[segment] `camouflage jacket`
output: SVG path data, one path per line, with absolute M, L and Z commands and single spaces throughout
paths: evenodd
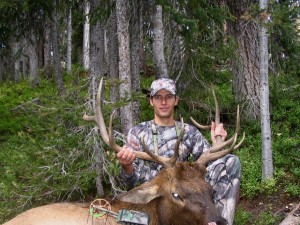
M 198 159 L 202 153 L 204 151 L 210 147 L 209 143 L 207 141 L 197 128 L 188 124 L 184 124 L 185 132 L 180 147 L 180 154 L 179 161 L 187 161 L 190 156 L 194 161 Z M 135 159 L 134 164 L 134 174 L 126 174 L 122 168 L 121 171 L 121 176 L 127 185 L 131 188 L 154 178 L 158 173 L 162 167 L 162 166 L 156 163 L 145 160 Z M 174 126 L 163 126 L 155 125 L 156 131 L 156 140 L 158 152 L 158 155 L 167 157 L 171 157 L 173 154 L 173 150 L 177 139 L 181 129 L 181 122 L 176 121 Z M 130 148 L 136 151 L 144 151 L 141 143 L 142 138 L 150 151 L 154 152 L 154 137 L 152 125 L 154 124 L 153 120 L 145 122 L 131 128 L 128 134 L 126 145 Z

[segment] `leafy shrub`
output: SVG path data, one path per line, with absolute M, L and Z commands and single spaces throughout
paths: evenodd
M 251 213 L 250 212 L 246 212 L 246 211 L 239 207 L 237 207 L 235 214 L 234 223 L 232 224 L 236 225 L 247 224 L 251 224 L 251 221 L 253 221 L 253 217 Z
M 298 184 L 291 183 L 287 184 L 285 188 L 285 192 L 292 196 L 297 197 L 295 196 L 300 196 L 300 185 Z
M 1 92 L 0 101 L 2 106 L 0 121 L 1 126 L 0 159 L 0 183 L 1 201 L 7 204 L 1 206 L 0 211 L 1 223 L 12 215 L 34 205 L 42 204 L 47 202 L 67 200 L 82 200 L 95 192 L 95 174 L 91 168 L 90 153 L 84 141 L 86 135 L 90 129 L 82 120 L 83 108 L 79 106 L 75 107 L 74 101 L 79 101 L 83 107 L 85 101 L 82 97 L 74 98 L 73 87 L 69 89 L 72 96 L 63 100 L 56 96 L 56 88 L 49 82 L 43 81 L 41 85 L 35 89 L 31 89 L 29 85 L 25 81 L 18 84 L 10 83 L 3 83 L 0 87 Z

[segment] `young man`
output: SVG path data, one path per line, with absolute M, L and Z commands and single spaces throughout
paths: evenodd
M 143 149 L 141 142 L 143 138 L 145 143 L 149 148 L 149 150 L 161 156 L 170 157 L 173 155 L 173 151 L 175 144 L 180 132 L 181 123 L 174 120 L 174 109 L 178 104 L 179 98 L 176 94 L 176 88 L 174 80 L 164 78 L 152 81 L 151 88 L 150 97 L 149 101 L 154 111 L 154 120 L 144 122 L 132 128 L 127 137 L 127 142 L 117 156 L 121 164 L 121 175 L 124 181 L 131 187 L 133 187 L 150 180 L 156 176 L 161 169 L 161 165 L 152 162 L 136 159 L 132 149 L 139 150 Z M 237 193 L 240 183 L 240 161 L 235 155 L 227 155 L 226 156 L 211 163 L 207 168 L 206 181 L 212 185 L 214 191 L 213 198 L 215 204 L 229 224 L 233 223 L 235 204 Z M 196 127 L 185 124 L 185 132 L 180 147 L 180 155 L 179 160 L 186 161 L 190 155 L 196 160 L 200 157 L 200 155 L 210 147 L 210 145 Z M 222 123 L 217 126 L 212 122 L 211 129 L 211 135 L 212 143 L 216 144 L 216 136 L 220 135 L 224 141 L 228 133 L 224 129 Z

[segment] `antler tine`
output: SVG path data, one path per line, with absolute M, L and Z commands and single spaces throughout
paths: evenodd
M 114 140 L 112 129 L 112 124 L 115 112 L 114 110 L 113 112 L 110 116 L 109 131 L 109 137 L 110 143 L 109 147 L 110 145 L 113 149 L 115 148 L 119 148 L 121 147 L 117 145 Z M 137 158 L 153 161 L 157 162 L 151 158 L 147 152 L 135 151 L 133 151 L 135 154 Z M 113 146 L 115 147 L 112 147 Z
M 245 132 L 243 133 L 243 137 L 241 141 L 236 145 L 235 144 L 237 140 L 238 133 L 240 128 L 240 122 L 239 105 L 237 108 L 237 114 L 236 129 L 234 135 L 228 140 L 211 148 L 201 155 L 197 162 L 198 163 L 206 165 L 209 162 L 215 160 L 224 156 L 237 149 L 243 142 L 245 138 Z M 224 150 L 222 150 L 225 146 L 229 145 L 230 143 L 231 145 L 228 149 Z
M 182 138 L 184 134 L 184 124 L 182 116 L 181 119 L 181 130 L 177 140 L 176 141 L 174 148 L 174 152 L 173 156 L 169 159 L 168 158 L 168 163 L 167 167 L 173 167 L 178 159 L 179 155 L 179 150 L 180 144 L 182 140 Z
M 181 117 L 181 130 L 177 140 L 176 141 L 174 148 L 174 153 L 172 157 L 172 159 L 173 157 L 175 162 L 176 162 L 179 156 L 179 147 L 182 140 L 182 138 L 184 134 L 184 124 L 183 117 Z
M 197 122 L 193 117 L 190 117 L 190 119 L 195 126 L 200 129 L 207 130 L 211 128 L 211 126 L 209 125 L 202 125 Z
M 236 128 L 235 133 L 239 133 L 240 127 L 240 114 L 239 105 L 237 105 L 237 113 Z
M 109 121 L 109 134 L 110 146 L 115 145 L 119 147 L 114 141 L 114 139 L 112 133 L 112 125 L 113 119 L 115 112 L 114 110 L 113 112 L 110 116 Z M 140 159 L 143 159 L 152 161 L 157 162 L 157 161 L 152 158 L 148 153 L 149 152 L 133 151 L 136 157 Z M 142 141 L 142 145 L 144 144 Z M 145 147 L 144 148 L 145 150 Z
M 102 108 L 101 103 L 102 103 L 101 99 L 103 84 L 103 78 L 101 78 L 101 80 L 99 84 L 97 96 L 96 103 L 94 111 L 95 111 L 95 115 L 91 116 L 89 116 L 85 113 L 83 117 L 84 120 L 89 121 L 94 121 L 98 125 L 100 132 L 102 138 L 105 143 L 112 148 L 115 152 L 119 152 L 121 149 L 121 147 L 115 143 L 113 135 L 112 128 L 113 119 L 115 111 L 110 115 L 109 130 L 109 132 L 107 132 L 102 112 Z M 138 151 L 134 151 L 135 154 L 137 158 L 148 160 L 152 160 L 153 161 L 147 154 L 148 153 Z
M 84 120 L 89 121 L 95 121 L 98 126 L 103 140 L 106 144 L 110 146 L 110 143 L 109 136 L 106 129 L 103 117 L 101 103 L 101 98 L 103 83 L 103 78 L 101 78 L 98 88 L 98 90 L 95 107 L 94 111 L 95 115 L 91 116 L 89 116 L 85 113 L 83 117 Z
M 215 93 L 213 88 L 212 87 L 212 92 L 215 104 L 215 122 L 216 126 L 220 124 L 220 113 L 219 106 Z M 216 135 L 216 139 L 217 145 L 222 143 L 222 138 L 219 134 L 217 137 Z
M 102 77 L 99 83 L 98 90 L 97 94 L 95 107 L 94 111 L 95 115 L 91 116 L 89 116 L 85 113 L 83 117 L 84 120 L 89 121 L 94 121 L 98 125 L 100 132 L 102 138 L 105 143 L 112 148 L 115 152 L 119 152 L 121 149 L 121 147 L 117 145 L 114 141 L 112 134 L 112 128 L 111 123 L 113 116 L 113 112 L 110 116 L 110 127 L 109 134 L 107 131 L 102 112 L 102 99 L 101 101 L 102 95 L 103 81 L 103 77 Z
M 116 143 L 113 136 L 113 128 L 112 130 L 113 119 L 116 111 L 115 110 L 110 114 L 109 127 L 109 146 L 114 150 L 117 152 L 119 152 L 121 149 L 122 148 L 118 145 Z
M 163 157 L 156 155 L 150 151 L 148 147 L 147 147 L 145 143 L 144 138 L 143 138 L 141 142 L 142 146 L 143 146 L 144 152 L 140 152 L 140 153 L 144 153 L 148 155 L 150 161 L 153 161 L 160 164 L 164 167 L 168 167 L 168 165 L 164 157 Z
M 231 138 L 226 141 L 225 141 L 220 144 L 215 145 L 210 148 L 208 149 L 210 150 L 206 150 L 212 153 L 214 153 L 219 151 L 233 142 L 235 137 L 235 133 Z
M 207 152 L 202 153 L 201 157 L 198 159 L 196 163 L 204 165 L 206 165 L 211 161 L 213 161 L 222 157 L 231 152 L 234 148 L 237 138 L 237 134 L 235 134 L 231 146 L 227 149 L 220 151 L 215 152 L 211 152 L 210 150 L 205 151 Z
M 245 132 L 243 132 L 243 136 L 241 140 L 238 144 L 235 145 L 235 142 L 236 144 L 238 134 L 236 132 L 235 135 L 233 137 L 233 142 L 229 148 L 221 151 L 216 152 L 212 152 L 209 150 L 203 153 L 199 159 L 198 159 L 196 163 L 204 165 L 206 165 L 211 161 L 213 161 L 222 157 L 234 151 L 238 148 L 239 148 L 241 144 L 242 144 L 245 139 Z
M 241 146 L 241 145 L 245 139 L 245 132 L 243 132 L 243 136 L 240 142 L 236 145 L 234 147 L 233 151 L 234 151 Z
M 240 127 L 240 120 L 239 105 L 237 107 L 237 114 L 236 125 L 236 129 L 234 134 L 231 138 L 226 141 L 223 142 L 222 140 L 216 145 L 209 149 L 209 150 L 211 153 L 219 151 L 226 146 L 230 144 L 234 141 L 235 134 L 237 134 L 238 135 Z
M 234 135 L 231 138 L 226 141 L 222 141 L 222 140 L 221 136 L 217 136 L 217 144 L 209 149 L 201 155 L 201 157 L 197 160 L 196 164 L 197 163 L 205 165 L 209 162 L 217 159 L 220 158 L 233 151 L 240 147 L 240 146 L 243 142 L 245 138 L 245 133 L 243 133 L 243 136 L 241 141 L 237 144 L 236 143 L 238 135 L 240 128 L 240 119 L 239 104 L 237 107 L 237 112 L 236 127 Z M 215 121 L 215 122 L 217 126 L 220 122 L 220 115 L 219 108 L 216 96 L 215 97 L 215 93 L 213 90 L 213 94 L 215 102 L 215 112 L 216 110 Z M 232 145 L 227 149 L 223 150 L 221 150 L 230 144 Z
M 173 157 L 169 158 L 168 158 L 156 155 L 149 150 L 144 141 L 144 139 L 142 139 L 142 145 L 144 149 L 144 150 L 152 160 L 162 165 L 163 165 L 164 168 L 169 168 L 174 167 L 175 164 L 178 159 L 179 155 L 179 149 L 180 143 L 184 134 L 184 125 L 183 118 L 181 118 L 181 131 L 175 144 Z
M 217 126 L 220 122 L 220 116 L 219 105 L 213 88 L 212 87 L 212 92 L 214 100 L 215 106 L 215 122 Z M 191 117 L 190 118 L 192 122 L 196 127 L 200 129 L 207 130 L 211 128 L 211 125 L 203 125 L 199 124 L 196 120 Z M 217 137 L 217 143 L 220 143 L 221 141 L 221 137 Z

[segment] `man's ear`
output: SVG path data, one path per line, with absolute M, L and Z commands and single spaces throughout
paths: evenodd
M 175 96 L 176 100 L 175 98 L 175 106 L 177 106 L 179 102 L 179 97 L 177 96 Z
M 152 107 L 153 105 L 153 98 L 151 97 L 149 97 L 149 101 L 151 105 Z

